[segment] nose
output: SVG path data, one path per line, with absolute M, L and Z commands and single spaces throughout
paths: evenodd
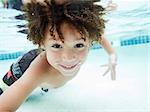
M 64 51 L 62 55 L 63 61 L 72 62 L 76 60 L 77 55 L 75 51 L 71 49 L 68 49 Z

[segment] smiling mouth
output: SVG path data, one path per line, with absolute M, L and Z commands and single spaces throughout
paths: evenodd
M 77 65 L 76 63 L 75 65 L 67 66 L 63 65 L 59 65 L 66 70 L 70 70 L 76 67 Z

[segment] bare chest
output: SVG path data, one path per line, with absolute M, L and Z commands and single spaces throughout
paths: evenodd
M 49 75 L 46 80 L 47 81 L 41 84 L 42 87 L 51 88 L 57 88 L 62 86 L 67 83 L 67 82 L 73 78 L 74 77 L 66 77 L 60 74 L 51 74 L 53 75 Z M 47 75 L 48 75 L 48 74 L 47 73 Z

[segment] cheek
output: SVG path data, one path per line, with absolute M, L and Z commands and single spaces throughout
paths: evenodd
M 86 58 L 89 50 L 87 49 L 85 50 L 81 52 L 80 51 L 78 56 L 81 60 L 82 59 Z
M 60 53 L 58 53 L 54 51 L 48 51 L 47 54 L 47 59 L 51 61 L 54 61 L 59 59 L 60 57 Z

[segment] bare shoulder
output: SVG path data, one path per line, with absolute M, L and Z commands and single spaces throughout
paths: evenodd
M 48 64 L 45 51 L 41 53 L 32 61 L 32 62 L 29 67 L 29 69 L 32 73 L 32 75 L 34 75 L 38 78 L 43 79 L 47 76 L 44 74 L 47 74 L 48 70 L 51 66 Z
M 3 111 L 9 110 L 11 111 L 15 111 L 21 104 L 28 95 L 38 86 L 43 82 L 43 79 L 44 75 L 42 75 L 46 69 L 45 70 L 46 66 L 46 59 L 44 51 L 43 53 L 39 54 L 33 61 L 26 71 L 24 73 L 21 78 L 20 78 L 5 91 L 0 97 L 0 112 Z

